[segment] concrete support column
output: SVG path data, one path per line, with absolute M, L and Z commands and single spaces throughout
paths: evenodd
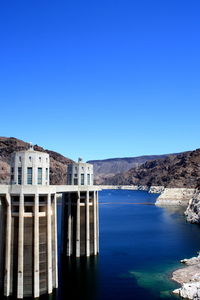
M 77 205 L 77 209 L 76 224 L 76 257 L 80 257 L 80 192 L 78 191 Z
M 34 210 L 34 296 L 35 298 L 39 297 L 40 293 L 39 276 L 39 195 L 37 194 L 35 195 Z
M 17 298 L 22 299 L 23 297 L 23 270 L 24 252 L 24 196 L 22 192 L 20 194 L 19 213 L 19 221 L 18 240 L 18 265 L 17 292 Z
M 66 194 L 64 193 L 62 193 L 62 207 L 61 212 L 62 210 L 62 215 L 61 220 L 62 218 L 61 235 L 61 253 L 62 253 L 66 254 L 67 250 L 66 249 L 66 221 Z
M 48 267 L 47 265 L 48 271 L 48 293 L 51 294 L 52 292 L 52 225 L 51 221 L 52 217 L 51 197 L 51 194 L 48 194 L 47 201 L 47 247 Z
M 4 296 L 8 297 L 10 294 L 10 285 L 11 261 L 11 203 L 10 194 L 7 194 L 6 196 L 7 204 L 6 221 L 6 225 L 5 250 L 5 266 L 4 283 Z
M 71 236 L 72 230 L 72 224 L 71 207 L 71 193 L 69 193 L 68 196 L 68 209 L 67 220 L 68 224 L 67 241 L 67 256 L 71 256 L 72 250 L 72 240 Z
M 90 221 L 89 206 L 89 191 L 87 191 L 86 194 L 86 256 L 90 256 Z
M 55 288 L 58 288 L 58 256 L 57 235 L 57 201 L 56 194 L 54 194 L 54 203 L 53 201 L 54 209 L 54 244 L 55 250 L 54 248 L 55 252 L 55 263 L 54 261 L 55 265 Z
M 97 202 L 96 191 L 94 191 L 93 194 L 93 205 L 94 221 L 94 255 L 97 255 L 97 204 L 96 206 Z
M 97 225 L 97 253 L 99 253 L 99 205 L 98 194 L 98 190 L 96 193 L 96 208 L 97 214 L 96 212 L 97 219 L 96 217 L 97 221 L 96 223 Z

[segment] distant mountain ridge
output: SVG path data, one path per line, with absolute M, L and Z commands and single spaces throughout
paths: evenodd
M 97 184 L 104 182 L 105 178 L 109 178 L 117 174 L 126 172 L 132 168 L 136 168 L 148 161 L 165 158 L 169 156 L 170 155 L 177 155 L 175 154 L 165 154 L 161 155 L 148 155 L 133 157 L 116 158 L 112 158 L 101 160 L 91 160 L 87 162 L 93 164 L 94 168 L 94 172 L 95 180 Z
M 197 150 L 170 155 L 166 157 L 155 160 L 147 161 L 139 166 L 140 167 L 132 168 L 125 172 L 120 173 L 108 178 L 105 177 L 101 184 L 112 185 L 145 185 L 150 186 L 155 185 L 168 187 L 175 188 L 200 188 L 200 149 L 195 149 Z
M 200 188 L 200 148 L 193 151 L 189 151 L 177 154 L 153 155 L 147 155 L 139 157 L 118 158 L 114 159 L 98 160 L 88 161 L 94 165 L 95 179 L 97 184 L 120 185 L 145 185 L 150 186 L 155 185 L 175 188 L 176 187 L 180 188 L 184 187 L 189 188 Z M 28 149 L 29 145 L 30 144 L 15 138 L 0 137 L 0 184 L 10 184 L 10 161 L 12 152 Z M 66 184 L 66 179 L 67 165 L 74 161 L 54 151 L 46 150 L 36 144 L 33 149 L 40 151 L 49 153 L 50 157 L 50 180 L 51 184 Z

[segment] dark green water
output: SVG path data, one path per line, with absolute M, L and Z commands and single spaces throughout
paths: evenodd
M 152 300 L 161 299 L 178 299 L 170 293 L 178 286 L 169 279 L 171 271 L 181 266 L 178 260 L 195 255 L 200 248 L 200 230 L 199 226 L 186 223 L 182 210 L 177 208 L 160 208 L 153 205 L 158 195 L 149 194 L 141 191 L 104 191 L 99 194 L 100 208 L 100 253 L 97 259 L 84 259 L 68 262 L 62 267 L 66 270 L 62 275 L 62 281 L 56 297 L 55 295 L 56 300 L 73 299 L 110 300 L 128 300 L 135 299 L 139 300 L 144 299 Z

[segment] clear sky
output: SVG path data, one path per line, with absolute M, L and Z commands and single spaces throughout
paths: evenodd
M 136 0 L 70 0 L 57 1 L 33 0 L 5 0 L 0 2 L 0 135 L 16 137 L 61 153 L 73 159 L 82 156 L 85 160 L 177 152 L 200 148 L 200 0 Z

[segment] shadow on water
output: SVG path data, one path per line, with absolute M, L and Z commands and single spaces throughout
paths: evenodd
M 98 257 L 93 257 L 87 258 L 82 258 L 76 259 L 78 258 L 63 259 L 61 282 L 61 289 L 58 291 L 60 292 L 59 299 L 64 299 L 68 295 L 69 299 L 80 299 L 86 300 L 95 299 L 96 290 L 97 272 L 97 267 Z M 70 298 L 69 295 L 74 295 Z
M 93 256 L 88 258 L 84 257 L 79 258 L 73 257 L 67 257 L 64 255 L 62 255 L 62 219 L 62 206 L 59 202 L 57 208 L 58 218 L 58 222 L 57 226 L 58 232 L 58 247 L 59 285 L 58 289 L 53 291 L 55 292 L 51 295 L 45 295 L 40 297 L 41 300 L 88 300 L 92 300 L 96 298 L 96 291 L 97 273 L 98 257 Z
M 96 298 L 96 283 L 97 265 L 98 257 L 92 257 L 90 258 L 79 258 L 81 259 L 73 258 L 63 258 L 60 268 L 59 285 L 59 289 L 55 290 L 52 295 L 45 295 L 40 297 L 41 300 L 66 300 L 64 299 L 71 300 L 91 300 Z

